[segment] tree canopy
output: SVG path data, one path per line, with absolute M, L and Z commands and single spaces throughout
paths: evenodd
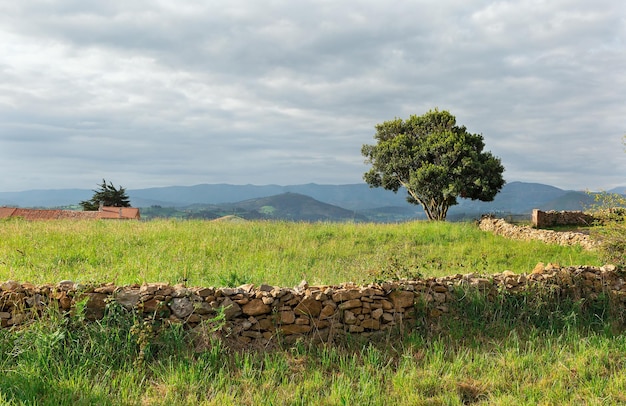
M 130 207 L 130 201 L 125 189 L 121 186 L 117 189 L 111 182 L 107 183 L 104 179 L 97 190 L 94 190 L 94 196 L 89 200 L 78 203 L 83 207 L 83 211 L 95 211 L 99 210 L 100 206 L 117 207 Z
M 458 204 L 457 197 L 468 198 L 473 200 L 492 201 L 505 182 L 502 176 L 504 169 L 500 160 L 489 152 L 482 152 L 485 146 L 482 135 L 469 133 L 465 126 L 457 126 L 455 117 L 447 111 L 434 109 L 421 116 L 412 115 L 406 121 L 399 118 L 376 125 L 375 145 L 362 145 L 362 153 L 372 168 L 364 174 L 364 180 L 372 187 L 381 187 L 396 192 L 403 186 L 408 193 L 407 200 L 412 204 L 421 204 L 429 220 L 445 220 L 449 207 Z

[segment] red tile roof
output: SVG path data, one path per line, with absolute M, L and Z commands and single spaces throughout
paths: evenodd
M 16 208 L 10 207 L 0 207 L 0 219 L 5 218 L 11 217 Z
M 28 220 L 45 220 L 70 219 L 140 219 L 140 213 L 138 208 L 103 207 L 98 211 L 80 211 L 53 209 L 32 209 L 20 208 L 0 207 L 0 218 L 19 217 Z

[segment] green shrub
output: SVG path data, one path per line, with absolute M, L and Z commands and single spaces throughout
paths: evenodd
M 595 196 L 596 204 L 591 211 L 597 219 L 597 227 L 593 230 L 592 234 L 600 243 L 600 250 L 601 258 L 607 263 L 613 264 L 621 268 L 626 268 L 626 197 L 618 194 L 600 193 Z

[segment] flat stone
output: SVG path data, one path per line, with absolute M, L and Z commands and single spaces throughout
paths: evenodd
M 348 325 L 355 324 L 356 324 L 358 320 L 356 316 L 353 312 L 346 310 L 343 315 L 344 323 Z
M 247 337 L 255 339 L 262 338 L 263 336 L 263 334 L 262 333 L 258 331 L 246 330 L 247 331 L 243 331 L 242 334 L 243 337 Z
M 363 295 L 359 290 L 353 289 L 349 290 L 342 290 L 335 292 L 332 296 L 332 300 L 337 303 L 351 300 L 360 298 Z
M 88 308 L 103 307 L 102 308 L 106 305 L 105 300 L 109 295 L 98 293 L 84 293 L 76 298 L 76 302 L 86 301 L 84 306 Z
M 194 306 L 190 299 L 186 297 L 176 297 L 171 300 L 169 304 L 172 314 L 180 319 L 184 319 L 193 313 Z
M 352 299 L 339 304 L 338 308 L 341 310 L 351 309 L 359 307 L 363 306 L 362 305 L 362 303 L 360 299 Z
M 243 313 L 250 316 L 256 316 L 266 314 L 271 312 L 270 306 L 266 304 L 260 299 L 254 299 L 243 305 L 242 310 Z
M 158 293 L 166 296 L 170 295 L 175 298 L 188 297 L 191 293 L 191 292 L 188 288 L 181 286 L 177 285 L 175 289 L 173 289 L 171 293 L 163 292 L 163 290 L 160 290 L 162 291 Z
M 492 282 L 489 279 L 485 278 L 475 278 L 471 280 L 470 281 L 470 285 L 474 287 L 483 288 L 489 287 L 492 286 Z
M 610 264 L 609 264 L 602 266 L 600 269 L 605 272 L 612 272 L 616 271 L 617 268 L 616 265 Z
M 380 323 L 378 320 L 370 319 L 364 319 L 360 324 L 360 326 L 366 329 L 375 330 L 379 330 L 380 328 Z
M 138 291 L 120 291 L 114 294 L 114 298 L 116 302 L 117 302 L 125 308 L 129 310 L 133 309 L 137 304 L 139 300 L 140 295 Z
M 316 317 L 320 315 L 322 307 L 322 302 L 318 301 L 311 297 L 306 297 L 295 307 L 294 311 L 298 314 L 304 314 L 308 315 L 312 317 Z
M 258 325 L 259 329 L 268 331 L 271 330 L 273 331 L 275 326 L 269 318 L 258 319 Z
M 214 289 L 208 288 L 199 288 L 195 293 L 199 296 L 203 297 L 204 298 L 215 295 L 214 294 Z
M 233 296 L 242 292 L 239 291 L 239 289 L 233 288 L 223 288 L 219 291 L 225 296 Z
M 184 320 L 188 323 L 198 323 L 202 321 L 202 317 L 200 315 L 196 314 L 191 314 Z
M 390 310 L 394 308 L 393 303 L 387 300 L 381 300 L 380 303 L 382 306 L 383 310 Z
M 153 298 L 142 303 L 142 309 L 144 313 L 153 313 L 164 309 L 166 304 L 162 301 Z
M 350 325 L 348 329 L 349 332 L 352 333 L 360 333 L 364 331 L 364 327 L 357 325 Z
M 308 317 L 299 317 L 295 319 L 295 324 L 303 325 L 307 324 L 306 325 L 310 324 L 309 319 Z
M 108 285 L 101 286 L 94 289 L 95 294 L 96 293 L 112 294 L 117 288 L 114 284 L 106 284 Z
M 384 313 L 384 312 L 382 308 L 377 308 L 379 309 L 376 309 L 371 312 L 371 317 L 376 320 L 380 319 Z
M 69 290 L 74 288 L 74 282 L 70 280 L 64 280 L 57 283 L 57 288 L 65 290 Z
M 210 304 L 208 302 L 202 301 L 204 302 L 195 302 L 193 305 L 194 309 L 194 313 L 198 314 L 199 315 L 204 315 L 214 313 L 214 311 Z
M 389 293 L 389 297 L 395 309 L 399 309 L 413 306 L 415 295 L 413 292 L 402 291 L 400 290 L 396 290 Z
M 326 319 L 332 317 L 335 313 L 335 307 L 328 305 L 327 305 L 322 308 L 322 309 L 319 316 L 320 319 Z
M 389 313 L 383 313 L 382 317 L 383 321 L 387 323 L 390 322 L 394 321 L 394 317 L 393 314 Z
M 328 295 L 322 292 L 317 292 L 314 297 L 316 301 L 318 301 L 322 303 L 328 299 Z
M 283 311 L 279 312 L 280 318 L 280 323 L 283 324 L 292 324 L 294 323 L 296 318 L 294 312 L 290 310 L 286 311 Z
M 224 310 L 224 314 L 227 320 L 231 320 L 242 314 L 242 312 L 241 308 L 237 303 L 233 302 L 230 298 L 227 297 L 222 301 L 221 306 Z
M 272 297 L 276 298 L 280 298 L 286 295 L 286 294 L 290 292 L 286 289 L 285 289 L 278 287 L 274 287 L 271 291 L 270 293 Z
M 162 285 L 153 293 L 156 295 L 170 296 L 174 294 L 175 293 L 175 289 L 171 286 L 167 285 Z M 179 289 L 186 289 L 179 286 Z M 183 295 L 185 294 L 183 290 Z
M 312 330 L 312 326 L 308 325 L 288 324 L 290 325 L 284 325 L 280 327 L 281 332 L 286 335 L 301 334 L 310 332 Z
M 22 285 L 18 282 L 13 280 L 8 280 L 0 285 L 0 289 L 6 291 L 17 291 L 21 289 L 22 289 Z
M 534 268 L 531 273 L 534 274 L 543 274 L 545 270 L 545 266 L 543 262 L 539 262 Z
M 448 290 L 447 286 L 441 285 L 434 285 L 432 288 L 433 291 L 439 293 L 444 293 L 448 291 Z
M 380 296 L 384 295 L 384 292 L 380 289 L 371 287 L 367 287 L 362 289 L 361 288 L 360 293 L 364 296 L 369 297 L 376 296 Z
M 307 281 L 306 280 L 302 280 L 295 288 L 295 290 L 299 291 L 303 291 L 307 289 L 308 289 L 309 285 Z
M 64 310 L 68 310 L 70 309 L 72 304 L 72 300 L 71 298 L 67 296 L 64 296 L 59 299 L 59 306 Z
M 43 299 L 42 295 L 38 294 L 33 294 L 35 295 L 28 297 L 27 295 L 24 300 L 27 305 L 27 307 L 32 308 L 41 308 L 43 305 Z
M 247 293 L 251 293 L 254 289 L 254 284 L 244 284 L 238 287 L 239 290 Z

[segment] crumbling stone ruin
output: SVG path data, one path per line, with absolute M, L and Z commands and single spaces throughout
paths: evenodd
M 593 215 L 585 213 L 581 211 L 543 211 L 536 209 L 534 209 L 531 215 L 531 222 L 533 227 L 537 228 L 541 228 L 557 226 L 590 226 L 597 220 Z

